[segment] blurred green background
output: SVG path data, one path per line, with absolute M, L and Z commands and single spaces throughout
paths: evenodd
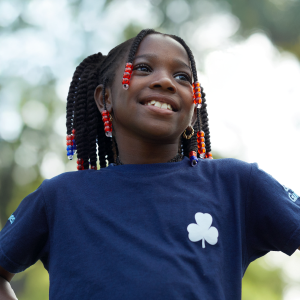
M 210 84 L 206 63 L 212 53 L 228 53 L 237 45 L 247 45 L 251 39 L 257 37 L 272 50 L 277 58 L 288 57 L 289 62 L 299 75 L 300 43 L 300 0 L 294 0 L 174 0 L 129 1 L 109 0 L 94 1 L 90 0 L 0 0 L 0 229 L 4 226 L 8 218 L 25 196 L 36 189 L 45 178 L 50 178 L 64 171 L 76 170 L 75 162 L 69 162 L 65 154 L 65 109 L 68 87 L 75 68 L 86 56 L 100 51 L 105 54 L 117 44 L 136 35 L 142 28 L 153 28 L 163 32 L 176 34 L 184 38 L 194 52 L 199 71 L 204 81 Z M 295 267 L 299 261 L 299 255 L 295 254 L 290 258 L 275 253 L 258 260 L 250 265 L 243 280 L 243 300 L 291 300 L 300 299 L 299 283 L 300 277 Z M 41 263 L 39 262 L 26 271 L 14 277 L 12 284 L 20 300 L 48 300 L 49 278 Z M 292 121 L 294 142 L 297 147 L 300 124 L 300 108 L 294 104 L 299 102 L 299 80 L 297 85 L 290 93 L 296 99 L 291 105 L 293 109 Z M 215 131 L 215 146 L 212 138 L 213 155 L 217 158 L 230 156 L 243 159 L 247 158 L 243 147 L 239 152 L 225 151 L 226 145 L 218 146 L 217 131 L 212 126 L 212 137 Z M 223 105 L 219 102 L 210 110 L 210 99 L 208 94 L 208 110 L 215 125 L 218 121 L 216 105 Z M 236 88 L 233 83 L 225 90 L 221 91 L 225 101 L 229 101 L 230 90 Z M 253 82 L 249 83 L 249 89 L 256 98 L 254 85 L 258 84 L 253 77 Z M 274 87 L 284 97 L 287 91 L 281 91 L 279 86 Z M 266 149 L 267 154 L 271 154 L 271 149 Z M 280 141 L 275 139 L 276 147 Z M 243 144 L 238 138 L 237 143 Z

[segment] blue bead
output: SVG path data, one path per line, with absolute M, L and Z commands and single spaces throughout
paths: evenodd
M 69 145 L 70 146 L 67 146 L 66 150 L 71 151 L 69 150 L 73 150 L 73 146 Z
M 198 162 L 198 160 L 196 156 L 191 156 L 190 158 L 190 162 L 192 167 L 196 166 Z
M 70 155 L 74 155 L 74 154 L 73 150 L 70 150 L 68 151 L 67 152 L 68 157 Z

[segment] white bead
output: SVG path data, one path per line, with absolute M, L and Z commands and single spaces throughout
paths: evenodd
M 112 132 L 110 131 L 106 131 L 105 133 L 106 137 L 110 137 L 111 139 L 112 135 Z

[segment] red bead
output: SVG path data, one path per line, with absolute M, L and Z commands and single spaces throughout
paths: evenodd
M 131 73 L 125 72 L 123 75 L 123 79 L 126 78 L 130 79 L 131 75 Z
M 72 134 L 75 135 L 76 131 L 75 129 L 72 129 Z
M 131 74 L 132 72 L 132 68 L 125 68 L 124 72 L 126 72 Z
M 202 99 L 200 98 L 196 98 L 195 101 L 197 104 L 201 104 L 202 103 Z
M 104 131 L 105 129 L 105 133 L 106 132 L 112 131 L 112 127 L 108 126 L 105 126 Z
M 201 98 L 201 96 L 202 96 L 200 92 L 196 92 L 195 95 L 196 98 Z
M 123 84 L 128 84 L 129 83 L 129 79 L 127 78 L 123 78 L 122 83 Z
M 92 165 L 91 168 L 92 169 L 97 170 L 97 166 Z
M 132 63 L 126 63 L 126 68 L 132 68 Z
M 104 127 L 108 127 L 106 126 L 111 127 L 111 122 L 109 121 L 105 121 L 104 123 Z
M 83 165 L 84 161 L 83 159 L 79 158 L 77 160 L 77 164 L 79 165 Z
M 105 116 L 102 116 L 102 121 L 105 122 L 110 120 L 110 119 L 107 115 L 103 115 Z
M 197 92 L 201 93 L 201 89 L 202 88 L 198 87 L 194 89 L 194 93 L 198 93 Z
M 189 157 L 193 156 L 197 157 L 197 155 L 195 151 L 190 151 L 189 156 Z
M 66 140 L 72 140 L 72 136 L 71 135 L 67 135 L 66 138 Z
M 102 113 L 102 117 L 107 116 L 109 116 L 109 112 L 107 110 L 103 110 L 105 111 L 102 111 L 101 115 Z
M 82 165 L 77 165 L 77 170 L 84 170 L 84 166 Z
M 73 146 L 73 141 L 67 141 L 66 145 L 69 146 Z

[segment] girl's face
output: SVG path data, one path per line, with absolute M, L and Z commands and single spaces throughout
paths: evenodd
M 183 46 L 173 39 L 169 37 L 158 34 L 152 34 L 145 37 L 141 43 L 136 54 L 133 64 L 133 72 L 131 77 L 129 89 L 125 91 L 121 85 L 124 70 L 125 62 L 121 64 L 116 73 L 115 79 L 112 87 L 111 106 L 114 118 L 113 123 L 117 141 L 119 135 L 123 135 L 149 141 L 164 143 L 178 143 L 180 136 L 187 126 L 191 125 L 194 114 L 194 107 L 192 99 L 192 73 L 188 56 Z

